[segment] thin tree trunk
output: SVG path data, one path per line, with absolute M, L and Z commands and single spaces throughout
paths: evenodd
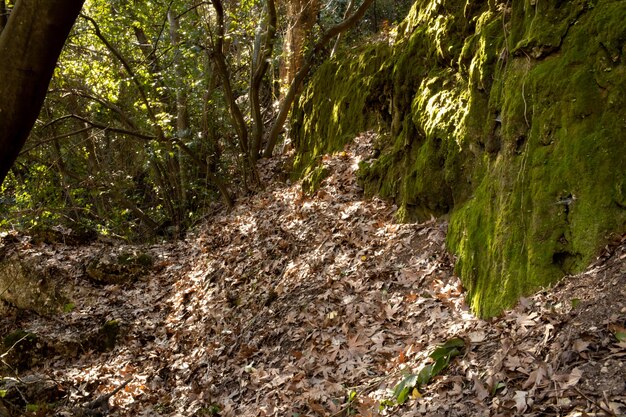
M 211 74 L 209 78 L 207 87 L 203 95 L 203 103 L 201 123 L 202 128 L 201 133 L 202 143 L 207 145 L 209 148 L 209 156 L 207 158 L 206 163 L 209 171 L 216 173 L 221 154 L 215 127 L 213 122 L 211 121 L 213 114 L 210 110 L 214 107 L 210 105 L 210 98 L 216 86 L 217 78 L 215 71 L 211 70 Z M 210 67 L 210 63 L 206 65 Z
M 277 19 L 275 3 L 274 0 L 267 0 L 266 6 L 267 20 L 264 29 L 262 23 L 258 34 L 258 51 L 255 44 L 255 52 L 253 60 L 253 69 L 250 90 L 250 98 L 251 114 L 253 122 L 253 132 L 251 150 L 252 160 L 255 164 L 259 156 L 264 129 L 260 103 L 260 90 L 263 79 L 267 72 L 273 49 L 276 32 Z M 263 38 L 263 45 L 261 46 L 260 38 Z
M 173 62 L 174 68 L 174 72 L 176 76 L 176 85 L 177 124 L 178 136 L 181 137 L 189 135 L 189 121 L 187 99 L 184 80 L 185 74 L 182 67 L 181 54 L 179 47 L 180 40 L 179 31 L 179 23 L 178 19 L 170 9 L 167 14 L 169 25 L 170 38 L 174 52 Z
M 175 85 L 176 89 L 176 111 L 177 109 L 176 123 L 177 131 L 176 136 L 182 139 L 190 136 L 189 118 L 187 98 L 184 81 L 185 75 L 182 65 L 181 58 L 181 53 L 179 47 L 180 42 L 179 29 L 179 22 L 172 10 L 168 10 L 167 15 L 169 26 L 170 40 L 174 51 L 173 62 L 176 79 Z M 177 180 L 179 200 L 178 205 L 179 209 L 187 206 L 187 195 L 188 177 L 186 164 L 182 164 L 182 152 L 179 148 L 177 166 L 178 164 L 178 182 Z
M 221 0 L 211 0 L 217 16 L 217 34 L 213 52 L 213 56 L 217 69 L 222 81 L 225 97 L 234 126 L 238 136 L 240 150 L 246 157 L 249 153 L 248 144 L 248 133 L 246 124 L 242 113 L 236 102 L 230 81 L 230 73 L 227 66 L 223 48 L 224 48 L 225 25 L 224 20 L 224 10 Z
M 282 130 L 294 100 L 301 87 L 304 80 L 312 67 L 316 57 L 334 37 L 354 26 L 363 16 L 374 0 L 364 0 L 360 7 L 349 17 L 326 31 L 307 55 L 301 68 L 295 75 L 286 94 L 283 99 L 277 116 L 269 133 L 263 155 L 265 157 L 271 157 L 279 135 Z
M 224 88 L 224 94 L 239 141 L 239 145 L 242 155 L 242 163 L 244 181 L 244 185 L 247 189 L 247 180 L 251 180 L 254 185 L 258 185 L 260 181 L 256 168 L 255 159 L 251 156 L 248 134 L 248 128 L 242 113 L 236 101 L 232 88 L 230 80 L 230 72 L 227 65 L 224 50 L 225 25 L 224 16 L 224 10 L 221 0 L 211 0 L 213 6 L 217 17 L 217 34 L 213 50 L 213 58 Z
M 342 33 L 339 33 L 336 38 L 330 55 L 331 59 L 336 53 L 341 39 Z M 343 17 L 344 21 L 351 14 L 353 9 L 355 5 L 355 0 L 350 0 L 350 1 L 346 10 Z
M 0 184 L 2 183 L 24 144 L 36 120 L 44 100 L 57 61 L 63 46 L 72 26 L 82 7 L 83 0 L 19 0 L 0 35 L 0 116 Z
M 52 153 L 52 158 L 57 169 L 61 188 L 61 192 L 67 204 L 71 206 L 71 209 L 74 214 L 75 221 L 79 219 L 81 214 L 78 209 L 78 206 L 70 191 L 71 187 L 71 177 L 65 164 L 60 140 L 53 140 Z M 51 131 L 52 136 L 58 136 L 54 125 Z M 45 108 L 46 114 L 49 118 L 52 113 L 49 108 Z

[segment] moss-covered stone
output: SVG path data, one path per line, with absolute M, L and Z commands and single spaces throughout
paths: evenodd
M 519 296 L 551 284 L 565 274 L 577 272 L 587 265 L 608 239 L 626 232 L 626 143 L 623 133 L 626 127 L 626 24 L 626 2 L 606 0 L 577 0 L 572 2 L 420 0 L 397 30 L 395 44 L 370 45 L 365 49 L 322 66 L 301 100 L 294 131 L 300 169 L 314 163 L 322 153 L 336 150 L 354 135 L 375 123 L 381 133 L 378 160 L 361 166 L 359 177 L 367 194 L 379 194 L 400 203 L 399 218 L 409 220 L 450 213 L 448 246 L 458 257 L 457 268 L 475 313 L 489 317 L 514 304 Z M 348 99 L 351 104 L 345 118 L 343 105 Z
M 118 338 L 120 334 L 120 324 L 119 320 L 110 320 L 105 322 L 99 330 L 95 339 L 96 344 L 96 348 L 101 351 L 107 351 L 112 350 L 115 346 Z
M 48 316 L 56 315 L 63 311 L 63 306 L 70 302 L 67 296 L 70 286 L 66 285 L 65 278 L 63 271 L 45 263 L 45 256 L 37 255 L 23 260 L 16 257 L 10 257 L 0 261 L 0 299 L 19 309 L 34 311 L 41 315 Z
M 303 193 L 308 194 L 313 194 L 320 188 L 322 181 L 328 177 L 331 171 L 326 167 L 321 165 L 312 168 L 308 174 L 306 174 L 302 180 L 302 185 L 301 185 Z
M 89 277 L 97 282 L 105 284 L 120 284 L 132 281 L 145 274 L 152 268 L 154 261 L 151 255 L 147 253 L 126 252 L 122 252 L 116 255 L 114 254 L 107 254 L 93 258 L 87 265 L 86 272 Z
M 568 6 L 577 17 L 562 38 L 555 53 L 539 61 L 525 56 L 516 57 L 496 72 L 496 84 L 491 93 L 490 107 L 499 114 L 501 121 L 502 150 L 488 165 L 488 169 L 473 197 L 453 213 L 448 242 L 451 249 L 459 255 L 458 268 L 472 304 L 480 315 L 492 315 L 513 304 L 519 296 L 552 283 L 565 274 L 578 272 L 588 264 L 611 233 L 624 233 L 626 216 L 620 195 L 626 175 L 625 166 L 626 145 L 623 134 L 626 120 L 626 108 L 622 92 L 626 90 L 625 63 L 612 59 L 603 44 L 615 45 L 617 39 L 626 40 L 626 28 L 618 16 L 626 16 L 626 4 L 606 1 L 592 7 L 574 2 Z M 554 41 L 545 41 L 546 46 L 554 46 Z
M 335 59 L 324 64 L 315 74 L 310 88 L 305 89 L 295 106 L 292 119 L 292 133 L 298 153 L 294 162 L 294 172 L 298 176 L 308 172 L 320 159 L 324 154 L 339 151 L 354 137 L 354 133 L 378 126 L 377 114 L 366 109 L 383 108 L 387 103 L 377 101 L 385 94 L 377 94 L 378 79 L 381 75 L 380 66 L 389 55 L 389 46 L 377 45 L 365 47 L 349 55 L 350 59 Z

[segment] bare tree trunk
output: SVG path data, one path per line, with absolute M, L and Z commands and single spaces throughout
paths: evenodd
M 167 15 L 169 26 L 170 39 L 174 52 L 173 63 L 176 76 L 176 103 L 177 115 L 176 119 L 177 135 L 180 139 L 189 137 L 191 134 L 189 124 L 188 101 L 184 83 L 185 74 L 182 66 L 181 57 L 181 53 L 179 47 L 180 42 L 179 29 L 179 22 L 172 10 L 168 10 Z M 179 172 L 178 190 L 179 200 L 178 204 L 179 208 L 187 206 L 187 195 L 188 177 L 186 164 L 182 164 L 182 152 L 179 148 L 178 157 L 178 174 Z
M 311 32 L 316 22 L 319 11 L 319 0 L 289 0 L 286 2 L 287 14 L 287 22 L 288 26 L 285 38 L 285 43 L 283 59 L 283 64 L 281 68 L 281 81 L 283 86 L 287 86 L 291 84 L 304 62 L 306 44 L 310 37 Z
M 214 60 L 215 66 L 222 81 L 225 97 L 239 141 L 239 146 L 242 156 L 242 166 L 244 174 L 244 185 L 247 189 L 247 180 L 251 181 L 253 185 L 258 185 L 260 181 L 256 168 L 255 159 L 251 154 L 248 133 L 248 129 L 243 115 L 234 95 L 231 84 L 230 77 L 230 72 L 227 65 L 224 50 L 225 25 L 223 3 L 219 0 L 211 0 L 217 17 L 217 34 L 212 54 Z
M 253 122 L 253 132 L 251 148 L 251 157 L 254 164 L 257 161 L 261 147 L 261 143 L 263 135 L 263 122 L 260 101 L 260 90 L 263 79 L 267 72 L 273 49 L 276 32 L 277 19 L 275 3 L 274 0 L 267 0 L 266 6 L 267 22 L 259 24 L 259 29 L 257 32 L 257 40 L 255 43 L 255 50 L 253 55 L 251 84 L 249 93 L 251 110 L 251 114 Z
M 1 184 L 24 144 L 36 120 L 44 100 L 51 77 L 62 48 L 76 18 L 82 8 L 83 0 L 19 0 L 0 35 L 0 96 L 0 177 Z
M 178 19 L 170 9 L 167 14 L 170 32 L 170 38 L 174 52 L 173 63 L 176 76 L 176 94 L 177 116 L 177 128 L 179 137 L 187 136 L 189 133 L 189 121 L 187 99 L 187 95 L 185 89 L 184 77 L 185 75 L 180 57 L 181 57 L 181 53 L 179 49 L 180 38 L 179 33 L 179 23 Z
M 232 88 L 230 80 L 230 73 L 227 66 L 224 51 L 225 24 L 224 19 L 224 10 L 221 0 L 211 0 L 217 16 L 217 34 L 213 50 L 213 56 L 215 64 L 222 81 L 225 97 L 234 126 L 238 136 L 240 150 L 245 156 L 249 156 L 248 141 L 248 130 L 242 113 L 236 101 Z
M 354 26 L 363 16 L 374 0 L 364 0 L 360 7 L 350 16 L 326 31 L 318 42 L 314 46 L 307 55 L 301 68 L 295 75 L 286 94 L 283 99 L 280 106 L 279 113 L 276 118 L 269 133 L 263 155 L 265 157 L 271 157 L 279 135 L 282 129 L 297 94 L 301 87 L 304 80 L 312 67 L 316 57 L 334 37 L 344 32 Z

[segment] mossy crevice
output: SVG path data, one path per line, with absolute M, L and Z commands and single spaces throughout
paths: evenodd
M 322 153 L 336 151 L 361 130 L 377 128 L 380 134 L 378 159 L 362 165 L 358 175 L 366 193 L 396 200 L 401 220 L 420 220 L 433 215 L 449 214 L 448 246 L 458 259 L 457 268 L 475 313 L 489 317 L 514 304 L 517 298 L 584 268 L 611 236 L 626 233 L 626 143 L 623 133 L 626 129 L 626 25 L 626 3 L 612 0 L 539 2 L 529 0 L 505 1 L 417 0 L 407 19 L 398 26 L 396 42 L 375 44 L 323 65 L 302 97 L 295 113 L 294 132 L 300 172 L 315 162 Z

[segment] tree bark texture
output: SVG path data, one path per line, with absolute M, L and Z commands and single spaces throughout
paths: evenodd
M 286 2 L 288 28 L 285 37 L 285 45 L 283 57 L 283 63 L 281 67 L 280 76 L 283 88 L 287 88 L 295 78 L 296 74 L 302 66 L 304 62 L 306 44 L 310 37 L 311 32 L 316 22 L 320 7 L 319 0 L 290 0 Z
M 28 136 L 36 120 L 44 100 L 56 63 L 74 22 L 82 7 L 83 0 L 19 0 L 12 11 L 5 28 L 0 35 L 0 150 L 0 184 L 1 184 L 18 155 Z
M 266 5 L 266 21 L 260 23 L 255 44 L 255 53 L 253 54 L 252 67 L 253 68 L 249 95 L 250 99 L 251 113 L 253 124 L 253 131 L 251 149 L 251 155 L 253 162 L 257 161 L 260 152 L 263 133 L 263 121 L 260 100 L 260 91 L 263 79 L 267 73 L 273 50 L 276 35 L 277 21 L 277 17 L 276 8 L 274 0 L 267 0 Z

